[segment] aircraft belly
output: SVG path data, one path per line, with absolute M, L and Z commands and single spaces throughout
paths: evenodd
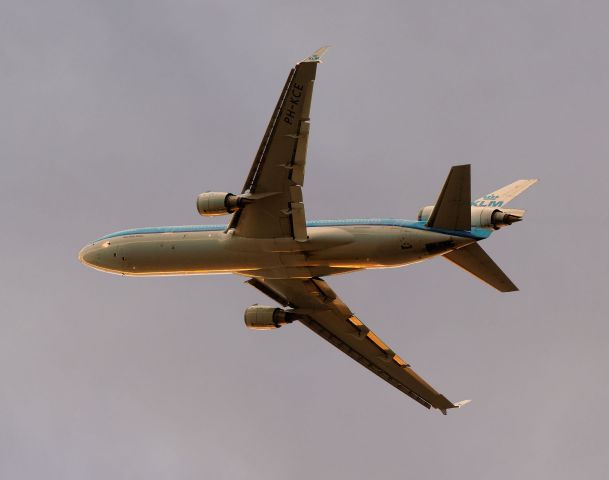
M 421 261 L 428 257 L 442 254 L 454 248 L 471 242 L 471 240 L 454 237 L 440 233 L 402 227 L 365 225 L 344 227 L 353 236 L 353 241 L 349 244 L 331 247 L 308 256 L 308 265 L 328 265 L 333 267 L 354 268 L 381 268 L 404 265 Z

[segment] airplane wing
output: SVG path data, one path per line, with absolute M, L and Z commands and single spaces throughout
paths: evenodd
M 271 118 L 244 186 L 242 193 L 250 195 L 255 201 L 246 205 L 234 214 L 226 231 L 233 229 L 235 235 L 258 238 L 291 237 L 298 241 L 306 241 L 307 237 L 305 215 L 302 193 L 307 146 L 310 123 L 309 114 L 317 65 L 328 47 L 322 47 L 297 65 L 291 70 Z
M 300 322 L 390 384 L 427 408 L 436 408 L 446 415 L 446 410 L 464 405 L 467 401 L 453 403 L 434 389 L 424 380 L 412 370 L 411 366 L 398 355 L 356 317 L 327 284 L 324 280 L 315 277 L 308 279 L 266 279 L 252 278 L 247 282 L 261 291 L 285 307 L 291 307 L 291 311 L 302 316 Z

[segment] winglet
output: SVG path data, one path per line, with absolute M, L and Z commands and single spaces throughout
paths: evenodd
M 471 402 L 471 400 L 464 400 L 451 404 L 453 405 L 447 408 L 460 408 L 467 404 Z M 443 415 L 447 415 L 447 409 L 440 409 L 440 410 Z
M 318 63 L 322 63 L 321 59 L 330 47 L 328 46 L 323 46 L 317 50 L 312 54 L 304 59 L 303 59 L 301 63 L 308 62 Z
M 454 407 L 456 408 L 460 408 L 467 404 L 471 402 L 471 399 L 467 399 L 469 400 L 465 400 L 454 403 Z

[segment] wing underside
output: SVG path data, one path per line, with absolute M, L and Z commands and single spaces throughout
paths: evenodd
M 452 403 L 413 371 L 410 365 L 398 355 L 350 311 L 324 280 L 318 278 L 304 279 L 287 279 L 273 280 L 256 278 L 247 281 L 252 285 L 299 316 L 300 322 L 372 372 L 428 409 L 433 407 L 445 413 L 447 409 L 459 407 L 460 403 Z
M 325 46 L 297 65 L 290 71 L 242 191 L 251 200 L 233 215 L 227 231 L 239 236 L 258 238 L 291 238 L 298 242 L 307 241 L 306 220 L 302 194 L 310 121 L 309 114 L 317 64 L 326 50 Z M 436 408 L 446 413 L 447 409 L 460 407 L 463 403 L 452 403 L 414 372 L 410 366 L 354 315 L 327 284 L 318 277 L 269 279 L 256 277 L 247 282 L 290 310 L 300 322 L 384 380 L 427 408 Z M 462 186 L 470 178 L 459 171 L 443 190 L 439 204 L 444 206 L 434 213 L 434 220 L 440 224 L 453 215 L 453 210 L 461 207 Z M 467 199 L 469 210 L 469 193 Z
M 233 229 L 235 234 L 240 236 L 260 238 L 270 238 L 291 237 L 298 241 L 306 241 L 307 237 L 305 213 L 302 194 L 310 121 L 309 114 L 317 65 L 327 48 L 323 47 L 294 67 L 290 72 L 270 120 L 242 191 L 243 194 L 250 194 L 256 200 L 235 213 L 227 229 Z

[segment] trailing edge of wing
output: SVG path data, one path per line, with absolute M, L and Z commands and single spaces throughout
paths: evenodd
M 465 404 L 462 402 L 454 403 L 438 392 L 413 370 L 409 364 L 397 354 L 361 321 L 348 308 L 324 280 L 314 277 L 307 279 L 252 279 L 247 282 L 281 304 L 293 308 L 288 311 L 301 316 L 300 322 L 311 330 L 382 379 L 428 409 L 435 408 L 445 414 L 448 409 L 457 408 Z
M 234 230 L 235 235 L 256 238 L 292 238 L 302 243 L 307 240 L 306 218 L 302 192 L 302 187 L 304 182 L 308 140 L 310 127 L 310 110 L 317 65 L 328 47 L 322 47 L 291 69 L 285 84 L 282 90 L 241 193 L 251 195 L 262 195 L 258 200 L 246 205 L 234 213 L 227 230 Z

